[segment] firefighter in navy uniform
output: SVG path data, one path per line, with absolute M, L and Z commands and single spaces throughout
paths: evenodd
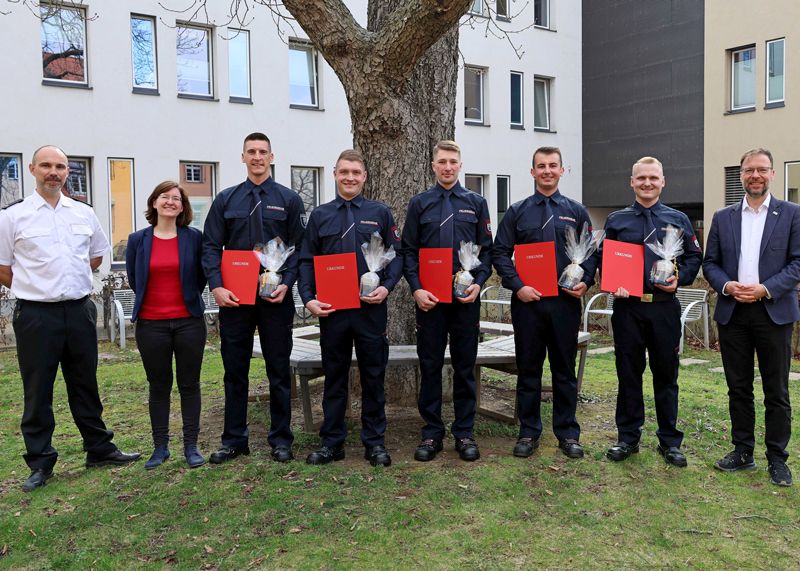
M 358 363 L 362 393 L 361 439 L 365 449 L 365 458 L 374 466 L 392 464 L 384 440 L 386 426 L 384 380 L 389 348 L 386 332 L 387 318 L 387 297 L 402 276 L 402 259 L 398 256 L 379 274 L 380 284 L 371 294 L 361 297 L 361 308 L 333 310 L 330 305 L 316 299 L 314 256 L 356 252 L 359 276 L 369 272 L 361 248 L 362 243 L 369 242 L 374 231 L 381 235 L 384 247 L 399 248 L 399 234 L 390 209 L 381 203 L 366 199 L 361 195 L 367 176 L 364 160 L 359 152 L 351 149 L 341 152 L 333 172 L 337 185 L 337 198 L 315 209 L 310 216 L 299 264 L 299 292 L 308 310 L 319 319 L 323 368 L 325 373 L 323 404 L 324 420 L 320 432 L 322 446 L 307 457 L 307 463 L 316 465 L 344 459 L 346 432 L 345 417 L 348 395 L 348 378 L 354 344 Z
M 272 458 L 280 463 L 293 459 L 292 444 L 290 391 L 291 387 L 290 363 L 294 306 L 291 289 L 296 279 L 299 254 L 296 250 L 288 259 L 281 270 L 282 281 L 271 298 L 257 297 L 254 305 L 240 305 L 235 295 L 222 285 L 221 262 L 223 248 L 234 250 L 253 250 L 256 244 L 264 244 L 278 236 L 286 245 L 300 247 L 303 233 L 304 206 L 297 193 L 275 182 L 269 174 L 272 160 L 271 143 L 265 134 L 256 132 L 249 135 L 244 140 L 242 158 L 247 170 L 247 179 L 239 185 L 226 189 L 217 195 L 210 208 L 204 226 L 202 263 L 210 288 L 219 307 L 221 350 L 224 368 L 225 410 L 221 448 L 210 456 L 210 462 L 218 464 L 250 452 L 247 419 L 249 372 L 255 332 L 257 328 L 269 378 L 271 424 L 268 436 Z
M 479 335 L 480 306 L 479 295 L 481 287 L 491 274 L 492 234 L 486 199 L 463 188 L 457 180 L 462 165 L 460 147 L 453 141 L 441 141 L 434 147 L 432 167 L 438 183 L 425 192 L 415 196 L 410 201 L 402 237 L 403 271 L 413 293 L 416 304 L 417 350 L 420 363 L 421 381 L 418 405 L 424 423 L 421 440 L 415 451 L 415 460 L 430 461 L 442 450 L 445 427 L 441 417 L 442 400 L 442 370 L 448 335 L 454 373 L 453 384 L 454 420 L 451 429 L 459 456 L 466 461 L 475 461 L 481 456 L 473 434 L 474 417 L 476 408 L 476 387 L 474 371 Z M 467 297 L 453 299 L 453 303 L 439 303 L 435 296 L 422 288 L 419 275 L 419 249 L 424 248 L 453 247 L 453 272 L 459 268 L 458 250 L 461 241 L 480 245 L 480 265 L 471 271 L 475 281 L 466 291 Z
M 622 210 L 611 213 L 606 222 L 606 239 L 638 244 L 650 243 L 653 238 L 663 241 L 667 224 L 683 230 L 683 254 L 676 259 L 677 274 L 669 279 L 669 285 L 652 284 L 650 277 L 651 266 L 659 258 L 645 245 L 644 292 L 642 298 L 632 297 L 623 287 L 616 290 L 612 318 L 617 372 L 619 385 L 616 412 L 618 443 L 608 450 L 607 457 L 613 461 L 621 461 L 638 452 L 640 438 L 645 417 L 642 387 L 642 376 L 646 365 L 645 350 L 648 355 L 653 378 L 654 396 L 658 426 L 656 433 L 659 441 L 658 450 L 668 464 L 685 468 L 687 461 L 680 448 L 684 434 L 677 428 L 678 400 L 679 345 L 681 336 L 680 304 L 675 295 L 678 286 L 691 286 L 699 270 L 702 259 L 701 249 L 687 215 L 660 203 L 659 198 L 665 183 L 662 164 L 655 158 L 645 157 L 633 164 L 631 182 L 635 197 L 634 204 Z M 602 255 L 599 251 L 596 256 L 600 260 Z
M 594 282 L 597 260 L 592 256 L 582 264 L 584 274 L 581 282 L 572 289 L 561 288 L 557 297 L 544 297 L 534 288 L 523 284 L 512 260 L 515 244 L 555 241 L 557 277 L 571 263 L 565 249 L 565 227 L 571 226 L 579 237 L 585 223 L 591 232 L 591 221 L 583 205 L 560 194 L 558 184 L 564 172 L 560 150 L 556 147 L 541 147 L 534 152 L 531 173 L 535 181 L 535 194 L 511 206 L 499 226 L 493 250 L 493 262 L 504 286 L 514 292 L 511 302 L 511 311 L 515 334 L 515 350 L 518 370 L 517 399 L 520 430 L 513 454 L 518 457 L 529 457 L 539 445 L 542 428 L 540 409 L 542 372 L 545 355 L 549 356 L 553 383 L 553 429 L 562 452 L 570 458 L 581 458 L 585 454 L 579 442 L 580 426 L 576 418 L 578 391 L 575 364 L 581 315 L 581 298 Z

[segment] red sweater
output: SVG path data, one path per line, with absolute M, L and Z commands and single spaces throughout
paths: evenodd
M 178 238 L 162 239 L 154 236 L 151 250 L 149 274 L 144 297 L 139 313 L 139 318 L 151 320 L 161 320 L 183 318 L 192 316 L 187 309 L 183 298 L 179 272 L 179 261 Z

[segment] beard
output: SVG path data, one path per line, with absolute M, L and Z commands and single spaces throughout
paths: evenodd
M 759 198 L 763 196 L 768 192 L 769 188 L 769 181 L 763 181 L 763 188 L 759 191 L 752 190 L 747 184 L 743 184 L 743 187 L 747 195 L 753 198 Z

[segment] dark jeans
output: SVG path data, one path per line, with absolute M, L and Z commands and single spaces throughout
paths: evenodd
M 788 386 L 788 379 L 792 354 L 791 350 L 792 324 L 776 325 L 768 315 L 763 301 L 751 304 L 737 303 L 729 323 L 725 325 L 719 324 L 720 347 L 728 388 L 732 442 L 737 450 L 753 452 L 755 444 L 754 373 L 754 354 L 758 354 L 758 364 L 764 396 L 767 457 L 785 460 L 789 457 L 786 450 L 791 436 L 791 410 Z
M 49 303 L 18 300 L 13 314 L 13 325 L 16 338 L 18 358 L 24 393 L 24 407 L 21 428 L 26 447 L 25 461 L 31 469 L 51 470 L 59 456 L 52 444 L 52 437 L 55 426 L 52 404 L 55 378 L 60 363 L 65 382 L 70 410 L 83 439 L 85 452 L 92 457 L 101 457 L 117 450 L 112 441 L 113 433 L 107 429 L 101 417 L 103 408 L 99 397 L 96 377 L 97 361 L 96 308 L 91 300 L 84 298 L 80 300 Z
M 454 421 L 450 430 L 455 438 L 472 437 L 476 404 L 476 385 L 474 373 L 479 335 L 480 301 L 464 304 L 454 299 L 453 303 L 439 303 L 432 309 L 426 312 L 416 308 L 417 353 L 420 361 L 421 383 L 417 406 L 424 422 L 422 439 L 442 439 L 445 434 L 445 427 L 441 416 L 442 402 L 442 371 L 448 339 L 454 373 L 453 384 Z
M 158 320 L 138 319 L 136 326 L 136 339 L 149 385 L 149 408 L 154 445 L 166 445 L 169 440 L 169 420 L 171 393 L 173 382 L 172 361 L 175 357 L 175 374 L 180 395 L 183 426 L 184 446 L 196 445 L 198 437 L 201 406 L 200 374 L 206 338 L 206 327 L 203 317 L 190 317 L 186 318 Z

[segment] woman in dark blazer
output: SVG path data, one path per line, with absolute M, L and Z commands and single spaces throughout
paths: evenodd
M 190 468 L 206 463 L 197 446 L 201 401 L 199 380 L 206 337 L 202 294 L 206 281 L 201 265 L 201 232 L 188 226 L 192 220 L 192 209 L 185 191 L 174 181 L 164 181 L 156 187 L 147 200 L 146 218 L 152 225 L 129 235 L 126 252 L 126 265 L 129 284 L 136 294 L 132 318 L 136 325 L 136 339 L 149 384 L 149 407 L 154 445 L 154 452 L 145 465 L 146 470 L 156 468 L 168 458 L 170 396 L 173 382 L 172 360 L 175 356 L 177 382 L 181 400 L 185 458 Z

